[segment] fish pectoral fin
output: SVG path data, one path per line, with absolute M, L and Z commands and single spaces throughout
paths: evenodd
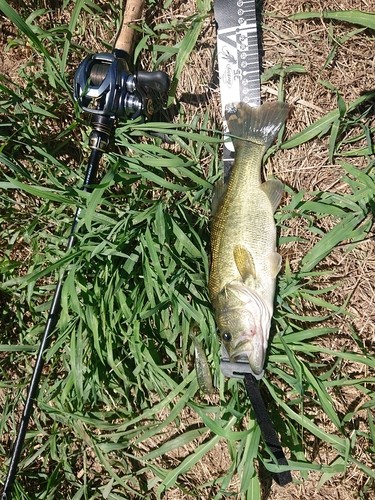
M 248 249 L 241 245 L 235 246 L 233 251 L 235 263 L 244 283 L 251 277 L 255 279 L 256 277 L 256 273 L 254 261 L 252 255 Z
M 227 190 L 227 184 L 225 184 L 223 180 L 222 180 L 215 182 L 212 193 L 211 206 L 211 213 L 213 216 L 216 212 L 219 206 L 221 201 L 225 195 Z
M 279 272 L 281 268 L 282 259 L 281 255 L 277 252 L 273 252 L 267 256 L 269 260 L 271 272 L 271 277 L 275 278 Z
M 269 179 L 261 185 L 261 188 L 267 196 L 271 204 L 273 212 L 275 212 L 279 204 L 284 191 L 284 186 L 282 182 L 276 179 Z

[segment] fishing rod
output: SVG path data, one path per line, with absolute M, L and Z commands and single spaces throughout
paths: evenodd
M 154 101 L 157 96 L 168 92 L 170 80 L 167 74 L 160 71 L 153 72 L 139 71 L 132 74 L 129 68 L 130 61 L 134 50 L 135 34 L 132 24 L 141 18 L 143 7 L 143 0 L 128 0 L 124 10 L 122 24 L 112 53 L 102 53 L 90 55 L 81 62 L 74 76 L 74 99 L 84 111 L 93 115 L 92 128 L 89 139 L 90 153 L 82 191 L 91 192 L 96 181 L 98 168 L 102 155 L 107 152 L 114 129 L 117 120 L 134 119 L 140 117 L 146 120 L 151 119 L 154 112 Z M 46 352 L 52 340 L 52 336 L 59 318 L 61 297 L 64 278 L 64 273 L 56 284 L 51 306 L 41 340 L 20 423 L 10 457 L 10 463 L 0 500 L 10 500 L 20 458 L 29 422 L 37 395 Z M 77 208 L 72 224 L 71 231 L 65 251 L 70 251 L 76 241 L 76 235 L 82 209 Z

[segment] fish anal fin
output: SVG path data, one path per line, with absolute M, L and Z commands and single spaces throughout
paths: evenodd
M 279 272 L 281 268 L 282 259 L 281 255 L 277 252 L 272 252 L 267 256 L 269 261 L 271 272 L 272 279 L 273 278 L 275 278 Z
M 267 196 L 270 202 L 272 207 L 273 213 L 275 212 L 279 204 L 283 194 L 284 190 L 284 186 L 282 182 L 277 179 L 269 179 L 260 186 L 262 190 Z
M 255 279 L 256 277 L 256 273 L 254 261 L 251 253 L 248 249 L 241 245 L 236 245 L 233 250 L 235 263 L 244 283 L 251 277 Z

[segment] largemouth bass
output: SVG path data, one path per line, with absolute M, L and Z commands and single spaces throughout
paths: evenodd
M 284 188 L 280 180 L 272 179 L 262 182 L 261 173 L 263 155 L 270 146 L 287 117 L 289 109 L 287 104 L 279 102 L 271 102 L 255 108 L 243 103 L 231 106 L 226 113 L 226 119 L 235 149 L 235 161 L 227 187 L 223 183 L 215 188 L 212 207 L 213 215 L 211 229 L 211 264 L 209 282 L 209 291 L 220 335 L 232 362 L 247 359 L 255 376 L 262 375 L 272 316 L 276 277 L 281 267 L 281 257 L 276 248 L 276 232 L 274 213 L 280 201 Z

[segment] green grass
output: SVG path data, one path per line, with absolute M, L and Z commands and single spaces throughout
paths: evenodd
M 214 131 L 208 113 L 195 116 L 193 123 L 157 124 L 121 123 L 116 130 L 116 145 L 103 161 L 100 183 L 91 194 L 80 191 L 85 170 L 89 129 L 84 115 L 74 108 L 70 94 L 72 75 L 85 50 L 79 43 L 82 18 L 113 32 L 117 27 L 91 1 L 63 2 L 71 14 L 70 25 L 51 24 L 46 9 L 22 10 L 17 15 L 6 1 L 0 0 L 0 8 L 18 30 L 8 47 L 29 47 L 33 56 L 20 68 L 17 82 L 0 75 L 1 244 L 1 270 L 0 393 L 3 409 L 0 419 L 0 481 L 6 474 L 10 443 L 14 436 L 54 285 L 63 270 L 67 271 L 62 294 L 62 310 L 55 337 L 49 349 L 35 413 L 28 431 L 13 498 L 28 499 L 160 498 L 177 487 L 192 497 L 225 498 L 234 495 L 229 483 L 239 474 L 238 498 L 260 499 L 259 464 L 271 473 L 279 469 L 264 451 L 259 430 L 240 380 L 225 380 L 219 370 L 220 347 L 207 292 L 209 223 L 211 186 L 219 176 L 220 134 Z M 352 103 L 345 103 L 338 91 L 338 108 L 277 147 L 294 148 L 319 136 L 329 137 L 329 155 L 333 162 L 339 155 L 345 192 L 288 192 L 290 201 L 276 213 L 281 232 L 280 245 L 306 243 L 307 249 L 295 272 L 287 261 L 279 279 L 273 338 L 262 385 L 275 426 L 285 450 L 290 450 L 290 467 L 306 479 L 310 470 L 321 472 L 320 485 L 352 466 L 369 480 L 360 492 L 364 499 L 375 478 L 374 467 L 358 450 L 375 450 L 375 431 L 373 423 L 375 359 L 353 330 L 350 346 L 337 350 L 327 347 L 324 339 L 335 334 L 334 319 L 346 314 L 346 304 L 331 304 L 330 293 L 340 284 L 317 286 L 318 281 L 329 274 L 324 258 L 343 244 L 348 252 L 369 235 L 374 207 L 373 131 L 366 119 L 371 110 L 373 94 L 367 94 Z M 193 49 L 211 5 L 199 1 L 196 16 L 165 25 L 143 26 L 145 36 L 139 44 L 138 59 L 145 50 L 153 68 L 173 62 L 172 98 L 183 67 Z M 193 321 L 199 323 L 201 340 L 214 375 L 217 397 L 208 400 L 200 393 L 193 366 L 194 346 L 188 334 Z M 193 483 L 189 474 L 224 438 L 231 464 L 207 482 Z M 367 430 L 352 427 L 353 409 L 344 414 L 336 410 L 335 397 L 348 385 L 367 398 L 355 411 L 367 410 Z M 67 254 L 65 245 L 76 206 L 83 210 L 77 244 Z M 173 148 L 162 145 L 158 139 L 138 140 L 148 130 L 167 131 L 176 140 Z M 311 459 L 312 442 L 328 449 L 333 463 Z M 296 220 L 307 229 L 302 239 L 283 230 Z M 351 375 L 346 366 L 367 366 L 368 377 Z M 352 156 L 367 158 L 367 168 L 360 169 L 350 162 Z M 284 77 L 277 66 L 267 76 Z M 320 313 L 309 314 L 307 303 Z M 362 132 L 350 134 L 360 123 Z M 113 17 L 119 7 L 110 5 Z M 185 421 L 193 413 L 195 420 Z

